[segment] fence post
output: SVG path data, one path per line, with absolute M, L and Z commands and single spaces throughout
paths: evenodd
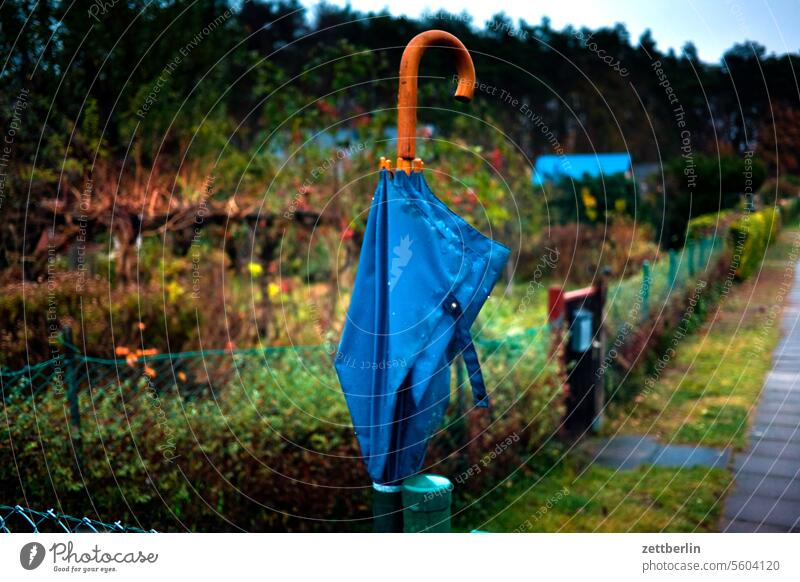
M 708 237 L 704 237 L 700 239 L 700 265 L 703 270 L 706 270 L 707 253 Z
M 668 282 L 669 287 L 668 292 L 668 296 L 672 294 L 676 283 L 678 271 L 677 252 L 673 249 L 669 249 L 669 259 Z
M 642 284 L 640 292 L 641 307 L 642 315 L 643 315 L 642 319 L 645 319 L 649 317 L 649 301 L 651 281 L 651 270 L 649 260 L 644 260 L 642 267 Z
M 685 247 L 686 249 L 688 265 L 689 276 L 692 277 L 695 275 L 696 268 L 695 261 L 695 243 L 692 239 L 692 241 L 688 241 Z
M 80 413 L 78 403 L 78 379 L 77 381 L 78 364 L 75 354 L 71 326 L 64 326 L 62 330 L 62 335 L 65 352 L 64 358 L 65 378 L 65 382 L 67 390 L 67 396 L 70 412 L 70 420 L 74 430 L 76 438 L 80 438 Z

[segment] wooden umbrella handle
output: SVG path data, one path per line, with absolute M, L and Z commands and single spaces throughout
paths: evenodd
M 419 65 L 423 54 L 429 46 L 442 46 L 455 48 L 458 82 L 454 99 L 464 102 L 470 101 L 473 97 L 475 82 L 475 70 L 471 56 L 461 41 L 453 35 L 443 30 L 431 30 L 421 33 L 413 38 L 406 47 L 402 56 L 400 66 L 400 78 L 398 98 L 398 170 L 401 165 L 410 167 L 415 158 L 416 134 L 416 115 Z

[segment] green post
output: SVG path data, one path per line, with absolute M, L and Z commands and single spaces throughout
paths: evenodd
M 641 310 L 644 320 L 649 316 L 649 302 L 651 282 L 651 270 L 649 260 L 644 260 L 642 267 L 642 284 L 640 292 Z
M 409 478 L 404 481 L 402 491 L 403 504 L 405 509 L 403 513 L 404 519 L 404 532 L 409 533 L 425 532 L 432 533 L 449 533 L 451 525 L 451 506 L 453 485 L 448 479 L 442 476 L 429 474 L 421 474 Z
M 65 325 L 62 330 L 62 334 L 65 354 L 64 357 L 64 369 L 67 397 L 70 413 L 70 420 L 74 430 L 76 438 L 80 437 L 79 433 L 80 425 L 80 413 L 78 403 L 78 382 L 77 378 L 78 364 L 76 360 L 71 327 Z
M 670 296 L 674 289 L 677 279 L 678 269 L 677 252 L 673 249 L 669 249 L 669 265 L 668 276 L 669 288 L 668 293 Z
M 704 237 L 700 239 L 700 264 L 704 271 L 705 270 L 706 260 L 707 262 L 708 238 Z
M 373 484 L 373 531 L 376 533 L 401 533 L 403 530 L 403 510 L 402 487 L 398 486 L 384 486 Z

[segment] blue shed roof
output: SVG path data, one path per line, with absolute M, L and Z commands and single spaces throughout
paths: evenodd
M 582 179 L 585 173 L 592 177 L 628 172 L 631 168 L 632 162 L 630 153 L 604 153 L 549 155 L 540 156 L 535 163 L 532 179 L 534 185 L 541 185 L 546 181 L 551 180 L 555 181 L 563 178 Z

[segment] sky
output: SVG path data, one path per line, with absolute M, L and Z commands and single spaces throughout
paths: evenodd
M 697 48 L 700 59 L 706 62 L 719 62 L 724 52 L 736 43 L 750 40 L 766 46 L 768 53 L 800 52 L 800 0 L 608 0 L 604 1 L 536 0 L 506 0 L 501 2 L 452 0 L 405 0 L 390 2 L 383 0 L 326 0 L 330 4 L 342 6 L 349 4 L 354 10 L 378 12 L 386 7 L 391 14 L 415 17 L 427 12 L 434 13 L 441 9 L 458 14 L 465 11 L 473 17 L 473 23 L 482 24 L 496 12 L 503 11 L 515 21 L 521 18 L 532 24 L 538 24 L 545 15 L 550 18 L 552 27 L 559 30 L 569 25 L 594 29 L 621 22 L 625 24 L 635 45 L 645 29 L 650 28 L 659 49 L 665 51 L 672 47 L 678 53 L 687 41 L 693 42 Z M 304 5 L 310 7 L 317 4 L 317 0 L 301 0 Z

